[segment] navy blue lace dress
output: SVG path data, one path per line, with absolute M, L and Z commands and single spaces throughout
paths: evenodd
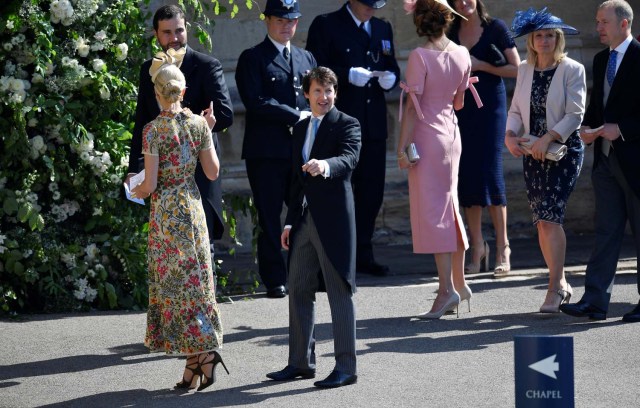
M 574 188 L 582 166 L 584 153 L 584 146 L 576 130 L 564 143 L 567 147 L 567 154 L 560 160 L 556 162 L 548 160 L 542 161 L 536 160 L 529 156 L 524 156 L 523 160 L 524 176 L 529 204 L 532 211 L 534 225 L 540 220 L 557 224 L 563 224 L 566 206 L 569 196 Z M 530 113 L 530 127 L 532 135 L 540 137 L 547 133 L 546 114 L 546 103 L 549 86 L 556 71 L 557 70 L 534 71 L 531 94 Z
M 460 160 L 458 192 L 461 207 L 496 205 L 506 205 L 506 199 L 502 155 L 507 116 L 506 91 L 501 77 L 482 71 L 472 72 L 472 76 L 478 76 L 479 81 L 475 86 L 484 104 L 483 108 L 478 108 L 470 92 L 465 93 L 464 108 L 455 113 L 458 118 L 462 144 L 462 152 Z M 485 26 L 478 42 L 470 50 L 470 54 L 480 60 L 499 66 L 508 64 L 502 51 L 516 46 L 504 22 L 498 19 L 494 19 Z M 457 33 L 454 28 L 449 35 L 453 42 L 460 43 Z

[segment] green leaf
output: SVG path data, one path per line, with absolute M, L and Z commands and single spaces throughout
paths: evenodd
M 44 220 L 42 216 L 39 214 L 34 212 L 30 214 L 29 219 L 29 227 L 30 227 L 32 231 L 37 230 L 42 230 L 44 227 Z
M 107 295 L 109 304 L 110 309 L 115 309 L 118 305 L 116 292 L 114 286 L 110 283 L 106 282 L 105 285 L 107 291 Z
M 14 214 L 18 209 L 18 204 L 15 198 L 13 197 L 6 197 L 3 204 L 3 209 L 6 214 L 10 216 Z
M 33 208 L 32 208 L 31 204 L 27 203 L 25 203 L 19 207 L 17 217 L 18 215 L 18 219 L 22 222 L 26 222 Z

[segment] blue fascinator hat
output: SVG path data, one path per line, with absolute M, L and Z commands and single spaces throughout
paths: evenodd
M 530 33 L 536 31 L 546 29 L 561 29 L 566 35 L 574 35 L 580 32 L 576 29 L 566 24 L 559 18 L 553 15 L 547 11 L 547 7 L 543 7 L 540 11 L 536 11 L 533 7 L 525 11 L 516 11 L 514 19 L 512 23 L 511 30 L 513 38 L 516 38 Z

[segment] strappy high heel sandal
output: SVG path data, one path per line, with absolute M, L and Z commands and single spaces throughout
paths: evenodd
M 185 372 L 190 372 L 192 374 L 190 379 L 186 379 L 184 375 L 181 382 L 177 383 L 174 388 L 177 389 L 194 389 L 197 387 L 198 381 L 201 375 L 200 366 L 197 355 L 195 355 L 186 359 Z
M 489 254 L 490 250 L 488 245 L 486 241 L 483 241 L 483 252 L 479 260 L 478 264 L 470 263 L 466 266 L 465 266 L 464 270 L 465 274 L 476 274 L 480 272 L 487 272 L 489 269 Z M 472 246 L 471 249 L 472 257 L 473 255 L 474 249 Z
M 510 257 L 511 251 L 508 241 L 503 247 L 497 248 L 496 265 L 494 272 L 494 277 L 503 277 L 509 274 L 511 269 L 510 262 Z
M 228 375 L 229 372 L 219 353 L 215 351 L 211 352 L 212 353 L 202 354 L 205 356 L 203 360 L 199 362 L 201 377 L 200 385 L 196 391 L 201 391 L 207 388 L 213 384 L 216 380 L 216 366 L 221 363 Z M 206 375 L 209 370 L 207 370 L 206 367 L 211 366 L 210 375 Z M 214 357 L 209 360 L 208 359 L 212 356 Z
M 569 303 L 571 297 L 573 292 L 571 286 L 567 283 L 567 289 L 559 289 L 556 291 L 549 290 L 547 293 L 547 297 L 544 304 L 540 308 L 540 313 L 560 313 L 559 306 L 565 303 Z M 551 300 L 547 302 L 550 296 Z

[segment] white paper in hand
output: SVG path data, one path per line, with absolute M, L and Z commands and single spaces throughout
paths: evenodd
M 129 184 L 123 182 L 127 199 L 134 202 L 139 204 L 144 205 L 144 200 L 140 198 L 133 198 L 131 195 L 131 190 L 144 181 L 145 176 L 145 172 L 143 169 L 141 172 L 134 175 L 130 178 Z

